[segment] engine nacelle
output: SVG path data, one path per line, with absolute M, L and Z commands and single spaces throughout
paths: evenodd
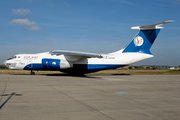
M 66 60 L 56 59 L 52 59 L 44 58 L 46 59 L 42 59 L 42 65 L 44 68 L 53 69 L 63 69 L 72 68 L 73 67 L 73 63 Z
M 61 60 L 60 65 L 60 69 L 65 69 L 74 67 L 73 66 L 73 62 L 72 62 L 65 60 Z

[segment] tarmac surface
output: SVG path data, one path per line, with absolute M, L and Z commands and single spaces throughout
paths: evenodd
M 180 120 L 180 75 L 89 75 L 81 77 L 70 76 L 62 75 L 6 75 L 0 74 L 0 120 Z

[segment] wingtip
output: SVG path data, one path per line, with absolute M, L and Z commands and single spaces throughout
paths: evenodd
M 149 25 L 141 26 L 135 26 L 130 28 L 133 30 L 142 30 L 155 29 L 161 29 L 164 27 L 161 27 L 161 25 L 173 22 L 176 22 L 173 20 L 169 20 L 162 22 Z
M 166 20 L 168 21 L 164 21 L 168 23 L 175 22 L 175 20 Z

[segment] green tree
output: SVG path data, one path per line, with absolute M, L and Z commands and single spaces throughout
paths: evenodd
M 0 65 L 0 69 L 9 69 L 4 65 Z

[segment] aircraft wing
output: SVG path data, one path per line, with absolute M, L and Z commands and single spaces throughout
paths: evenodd
M 83 52 L 71 51 L 57 50 L 53 50 L 55 51 L 50 51 L 50 54 L 55 55 L 62 55 L 62 54 L 66 56 L 78 57 L 91 58 L 102 58 L 102 56 L 100 54 L 90 53 Z

